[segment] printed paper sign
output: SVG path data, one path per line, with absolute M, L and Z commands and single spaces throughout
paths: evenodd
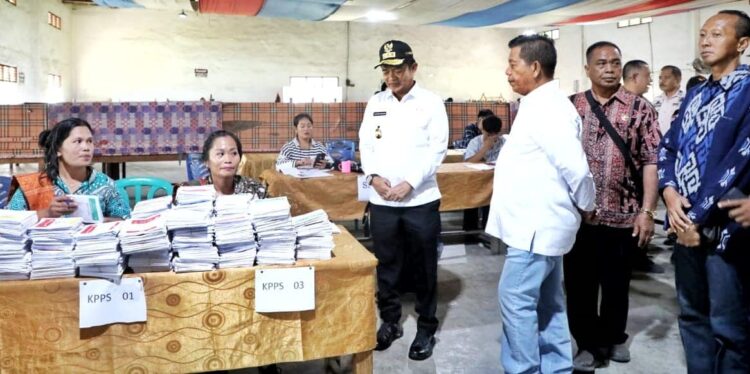
M 283 312 L 315 310 L 315 272 L 314 267 L 308 266 L 307 267 L 266 269 L 258 269 L 255 273 L 255 308 L 257 312 Z
M 116 323 L 146 322 L 147 316 L 145 295 L 141 278 L 123 278 L 119 284 L 106 280 L 84 280 L 79 282 L 79 322 L 80 328 L 85 328 Z
M 361 175 L 357 177 L 358 193 L 358 201 L 369 201 L 370 196 L 370 192 L 373 187 L 367 183 L 366 176 Z

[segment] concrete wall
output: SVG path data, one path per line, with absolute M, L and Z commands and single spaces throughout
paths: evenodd
M 660 94 L 658 79 L 661 67 L 665 65 L 674 65 L 680 68 L 683 74 L 682 88 L 690 77 L 696 74 L 692 66 L 693 60 L 698 56 L 698 34 L 703 23 L 710 17 L 723 9 L 735 9 L 750 13 L 750 6 L 746 0 L 709 7 L 695 11 L 653 18 L 653 23 L 625 28 L 618 28 L 616 23 L 580 26 L 568 26 L 560 28 L 560 38 L 557 42 L 558 54 L 558 67 L 557 76 L 560 80 L 562 88 L 569 93 L 575 92 L 575 81 L 579 82 L 578 91 L 590 88 L 590 83 L 583 70 L 585 49 L 596 41 L 607 40 L 617 44 L 623 52 L 623 63 L 632 59 L 639 59 L 648 62 L 652 69 L 652 78 L 654 82 L 650 90 L 645 96 L 650 99 Z M 749 57 L 743 57 L 744 64 L 750 62 Z
M 451 96 L 458 100 L 477 99 L 483 94 L 496 97 L 502 94 L 502 75 L 506 53 L 503 46 L 509 31 L 498 29 L 459 30 L 440 27 L 408 27 L 336 22 L 307 22 L 258 18 L 191 14 L 187 19 L 181 19 L 171 12 L 140 10 L 109 10 L 98 7 L 74 11 L 74 54 L 77 58 L 75 81 L 78 100 L 195 99 L 212 95 L 222 101 L 272 101 L 289 81 L 289 76 L 337 76 L 342 87 L 348 77 L 355 86 L 346 88 L 344 95 L 346 101 L 365 101 L 379 88 L 381 74 L 373 69 L 380 45 L 388 39 L 397 38 L 409 42 L 420 65 L 417 78 L 420 83 L 446 97 Z M 208 68 L 208 78 L 194 78 L 194 68 Z
M 24 83 L 14 83 L 0 82 L 0 104 L 12 104 L 43 101 L 54 102 L 70 100 L 74 97 L 72 89 L 71 28 L 72 24 L 70 7 L 64 5 L 58 0 L 36 0 L 32 1 L 18 1 L 17 7 L 5 1 L 0 1 L 0 63 L 18 67 L 18 71 L 26 76 Z M 47 74 L 62 75 L 63 88 L 49 88 Z M 50 11 L 62 18 L 62 29 L 59 30 L 48 25 L 48 15 Z
M 0 63 L 19 66 L 26 75 L 25 84 L 0 84 L 0 104 L 41 101 L 142 100 L 193 100 L 210 96 L 223 101 L 273 101 L 292 76 L 337 76 L 342 87 L 348 77 L 354 87 L 345 87 L 344 101 L 365 101 L 380 87 L 381 74 L 372 68 L 377 61 L 377 49 L 387 39 L 400 39 L 411 43 L 420 66 L 417 75 L 419 83 L 445 98 L 452 97 L 457 101 L 475 100 L 481 97 L 516 99 L 505 79 L 508 40 L 522 31 L 497 28 L 463 29 L 428 26 L 388 26 L 364 23 L 313 22 L 197 14 L 190 12 L 186 19 L 181 19 L 171 10 L 111 9 L 99 7 L 72 8 L 54 0 L 19 1 L 17 8 L 0 0 Z M 556 75 L 563 90 L 570 93 L 590 87 L 583 68 L 585 47 L 604 38 L 621 46 L 625 60 L 636 58 L 649 62 L 654 70 L 654 91 L 658 91 L 658 69 L 667 63 L 679 66 L 686 78 L 693 74 L 691 63 L 696 56 L 697 34 L 701 24 L 720 9 L 738 9 L 750 12 L 748 2 L 740 1 L 692 12 L 655 18 L 652 24 L 618 29 L 615 23 L 594 25 L 561 27 L 558 42 L 558 66 Z M 48 9 L 63 17 L 63 30 L 59 31 L 46 24 Z M 47 73 L 63 75 L 63 89 L 50 91 L 47 86 Z M 208 78 L 195 78 L 195 68 L 208 69 Z

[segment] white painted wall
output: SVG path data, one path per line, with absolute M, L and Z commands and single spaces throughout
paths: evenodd
M 457 100 L 478 99 L 482 94 L 497 97 L 502 94 L 504 81 L 502 77 L 506 56 L 504 44 L 510 31 L 497 29 L 454 29 L 430 26 L 416 27 L 388 26 L 356 23 L 310 22 L 258 18 L 192 14 L 186 19 L 181 19 L 171 12 L 140 10 L 111 10 L 99 8 L 88 8 L 74 11 L 74 54 L 77 58 L 75 83 L 78 100 L 150 100 L 157 99 L 184 100 L 210 96 L 225 101 L 272 101 L 283 86 L 288 85 L 290 76 L 337 76 L 343 87 L 347 76 L 355 86 L 347 88 L 344 95 L 346 101 L 364 101 L 379 88 L 381 74 L 373 69 L 380 44 L 389 39 L 398 38 L 410 44 L 420 65 L 417 78 L 420 83 L 444 97 L 452 96 Z M 195 78 L 193 68 L 208 68 L 208 78 Z
M 598 41 L 605 40 L 612 42 L 619 46 L 623 54 L 623 63 L 633 59 L 639 59 L 647 62 L 651 65 L 653 84 L 650 91 L 644 95 L 651 99 L 660 94 L 658 79 L 661 67 L 665 65 L 675 65 L 681 69 L 683 74 L 682 85 L 683 89 L 689 78 L 696 74 L 691 63 L 698 56 L 698 33 L 703 23 L 720 10 L 727 9 L 741 10 L 750 13 L 750 6 L 746 0 L 737 2 L 714 6 L 695 11 L 653 18 L 653 23 L 625 28 L 618 28 L 616 23 L 580 26 L 567 26 L 560 29 L 560 39 L 556 42 L 559 54 L 557 76 L 561 82 L 561 88 L 569 93 L 574 93 L 574 81 L 579 80 L 579 91 L 590 88 L 590 82 L 586 76 L 583 67 L 585 63 L 585 51 L 588 46 Z M 749 63 L 750 59 L 743 57 L 743 63 Z
M 19 73 L 24 73 L 25 80 L 24 84 L 0 82 L 0 104 L 14 104 L 26 102 L 58 102 L 72 99 L 71 78 L 72 67 L 71 54 L 71 9 L 56 0 L 35 0 L 33 1 L 18 1 L 17 7 L 5 1 L 0 1 L 0 63 L 18 67 Z M 54 74 L 63 76 L 63 88 L 48 88 L 48 74 Z M 62 18 L 62 30 L 55 29 L 47 23 L 49 11 Z
M 0 83 L 0 103 L 72 100 L 193 100 L 211 95 L 221 101 L 273 101 L 292 76 L 337 76 L 343 86 L 347 77 L 355 86 L 345 88 L 345 101 L 365 101 L 380 87 L 381 74 L 373 68 L 377 61 L 378 47 L 388 39 L 402 39 L 412 46 L 420 66 L 416 77 L 420 84 L 444 97 L 462 101 L 488 97 L 516 98 L 505 80 L 509 40 L 522 31 L 497 28 L 463 29 L 428 26 L 396 26 L 361 23 L 311 22 L 230 16 L 190 14 L 187 19 L 181 19 L 171 10 L 111 9 L 96 7 L 71 8 L 55 0 L 19 1 L 18 8 L 0 0 L 0 62 L 19 66 L 26 75 L 26 83 L 22 85 Z M 556 74 L 562 88 L 569 93 L 589 88 L 590 84 L 583 69 L 585 47 L 604 38 L 619 45 L 626 60 L 637 58 L 650 62 L 654 72 L 654 91 L 658 90 L 658 69 L 665 64 L 674 64 L 683 69 L 683 84 L 693 73 L 690 63 L 696 55 L 697 32 L 701 24 L 720 9 L 738 9 L 750 12 L 747 2 L 740 1 L 692 12 L 656 18 L 652 24 L 620 29 L 614 23 L 608 24 L 562 27 L 558 42 L 558 66 Z M 47 89 L 47 73 L 63 74 L 64 89 L 54 95 Z M 63 30 L 59 31 L 45 24 L 48 9 L 63 17 Z M 194 78 L 194 68 L 208 68 L 208 78 Z

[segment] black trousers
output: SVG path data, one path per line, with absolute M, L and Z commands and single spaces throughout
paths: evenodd
M 489 205 L 477 208 L 465 209 L 463 212 L 463 225 L 462 227 L 464 231 L 476 230 L 480 229 L 484 230 L 486 228 L 489 212 Z M 480 211 L 481 213 L 481 220 L 480 217 Z
M 401 317 L 401 305 L 398 284 L 400 278 L 413 279 L 416 296 L 416 311 L 418 315 L 417 329 L 434 333 L 439 325 L 436 317 L 437 295 L 437 252 L 438 240 L 441 229 L 439 210 L 440 200 L 414 207 L 391 207 L 372 204 L 370 212 L 371 220 L 371 229 L 375 254 L 379 262 L 377 266 L 378 292 L 378 303 L 381 319 L 386 322 L 397 323 Z
M 598 348 L 605 348 L 624 343 L 628 337 L 625 331 L 627 323 L 629 303 L 629 288 L 631 273 L 631 253 L 637 246 L 637 238 L 632 238 L 632 229 L 582 224 L 572 250 L 564 256 L 564 280 L 567 297 L 567 306 L 570 330 L 580 350 L 594 351 Z M 599 292 L 601 288 L 601 304 L 599 300 Z

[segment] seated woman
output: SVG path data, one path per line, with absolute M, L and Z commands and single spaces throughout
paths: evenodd
M 276 163 L 277 169 L 283 169 L 291 166 L 296 167 L 312 167 L 322 169 L 329 167 L 332 163 L 332 159 L 328 154 L 325 145 L 312 139 L 313 119 L 308 113 L 302 113 L 295 116 L 293 120 L 293 124 L 296 130 L 296 136 L 282 147 Z M 325 155 L 321 160 L 318 156 L 321 154 Z
M 186 183 L 186 185 L 207 185 L 212 184 L 219 195 L 246 194 L 255 194 L 255 198 L 262 199 L 266 197 L 266 189 L 261 183 L 251 178 L 235 175 L 242 156 L 242 145 L 239 139 L 234 133 L 223 130 L 218 130 L 211 133 L 204 142 L 201 159 L 209 169 L 209 176 Z M 259 373 L 276 373 L 280 372 L 276 364 L 267 365 L 258 368 Z
M 11 185 L 8 209 L 19 210 L 36 210 L 39 218 L 66 216 L 76 211 L 77 207 L 75 203 L 68 195 L 95 195 L 99 197 L 101 208 L 106 221 L 128 218 L 131 210 L 118 193 L 113 180 L 104 174 L 92 168 L 94 149 L 93 130 L 86 121 L 76 118 L 69 118 L 58 123 L 52 129 L 44 130 L 39 137 L 39 145 L 44 149 L 44 171 L 14 176 Z
M 209 176 L 204 179 L 202 178 L 188 183 L 188 185 L 205 185 L 212 184 L 218 194 L 223 195 L 246 193 L 254 194 L 256 198 L 264 198 L 266 194 L 266 189 L 261 183 L 253 179 L 236 175 L 237 170 L 242 156 L 242 146 L 238 137 L 233 133 L 223 130 L 218 130 L 211 133 L 204 142 L 201 158 L 209 170 Z

